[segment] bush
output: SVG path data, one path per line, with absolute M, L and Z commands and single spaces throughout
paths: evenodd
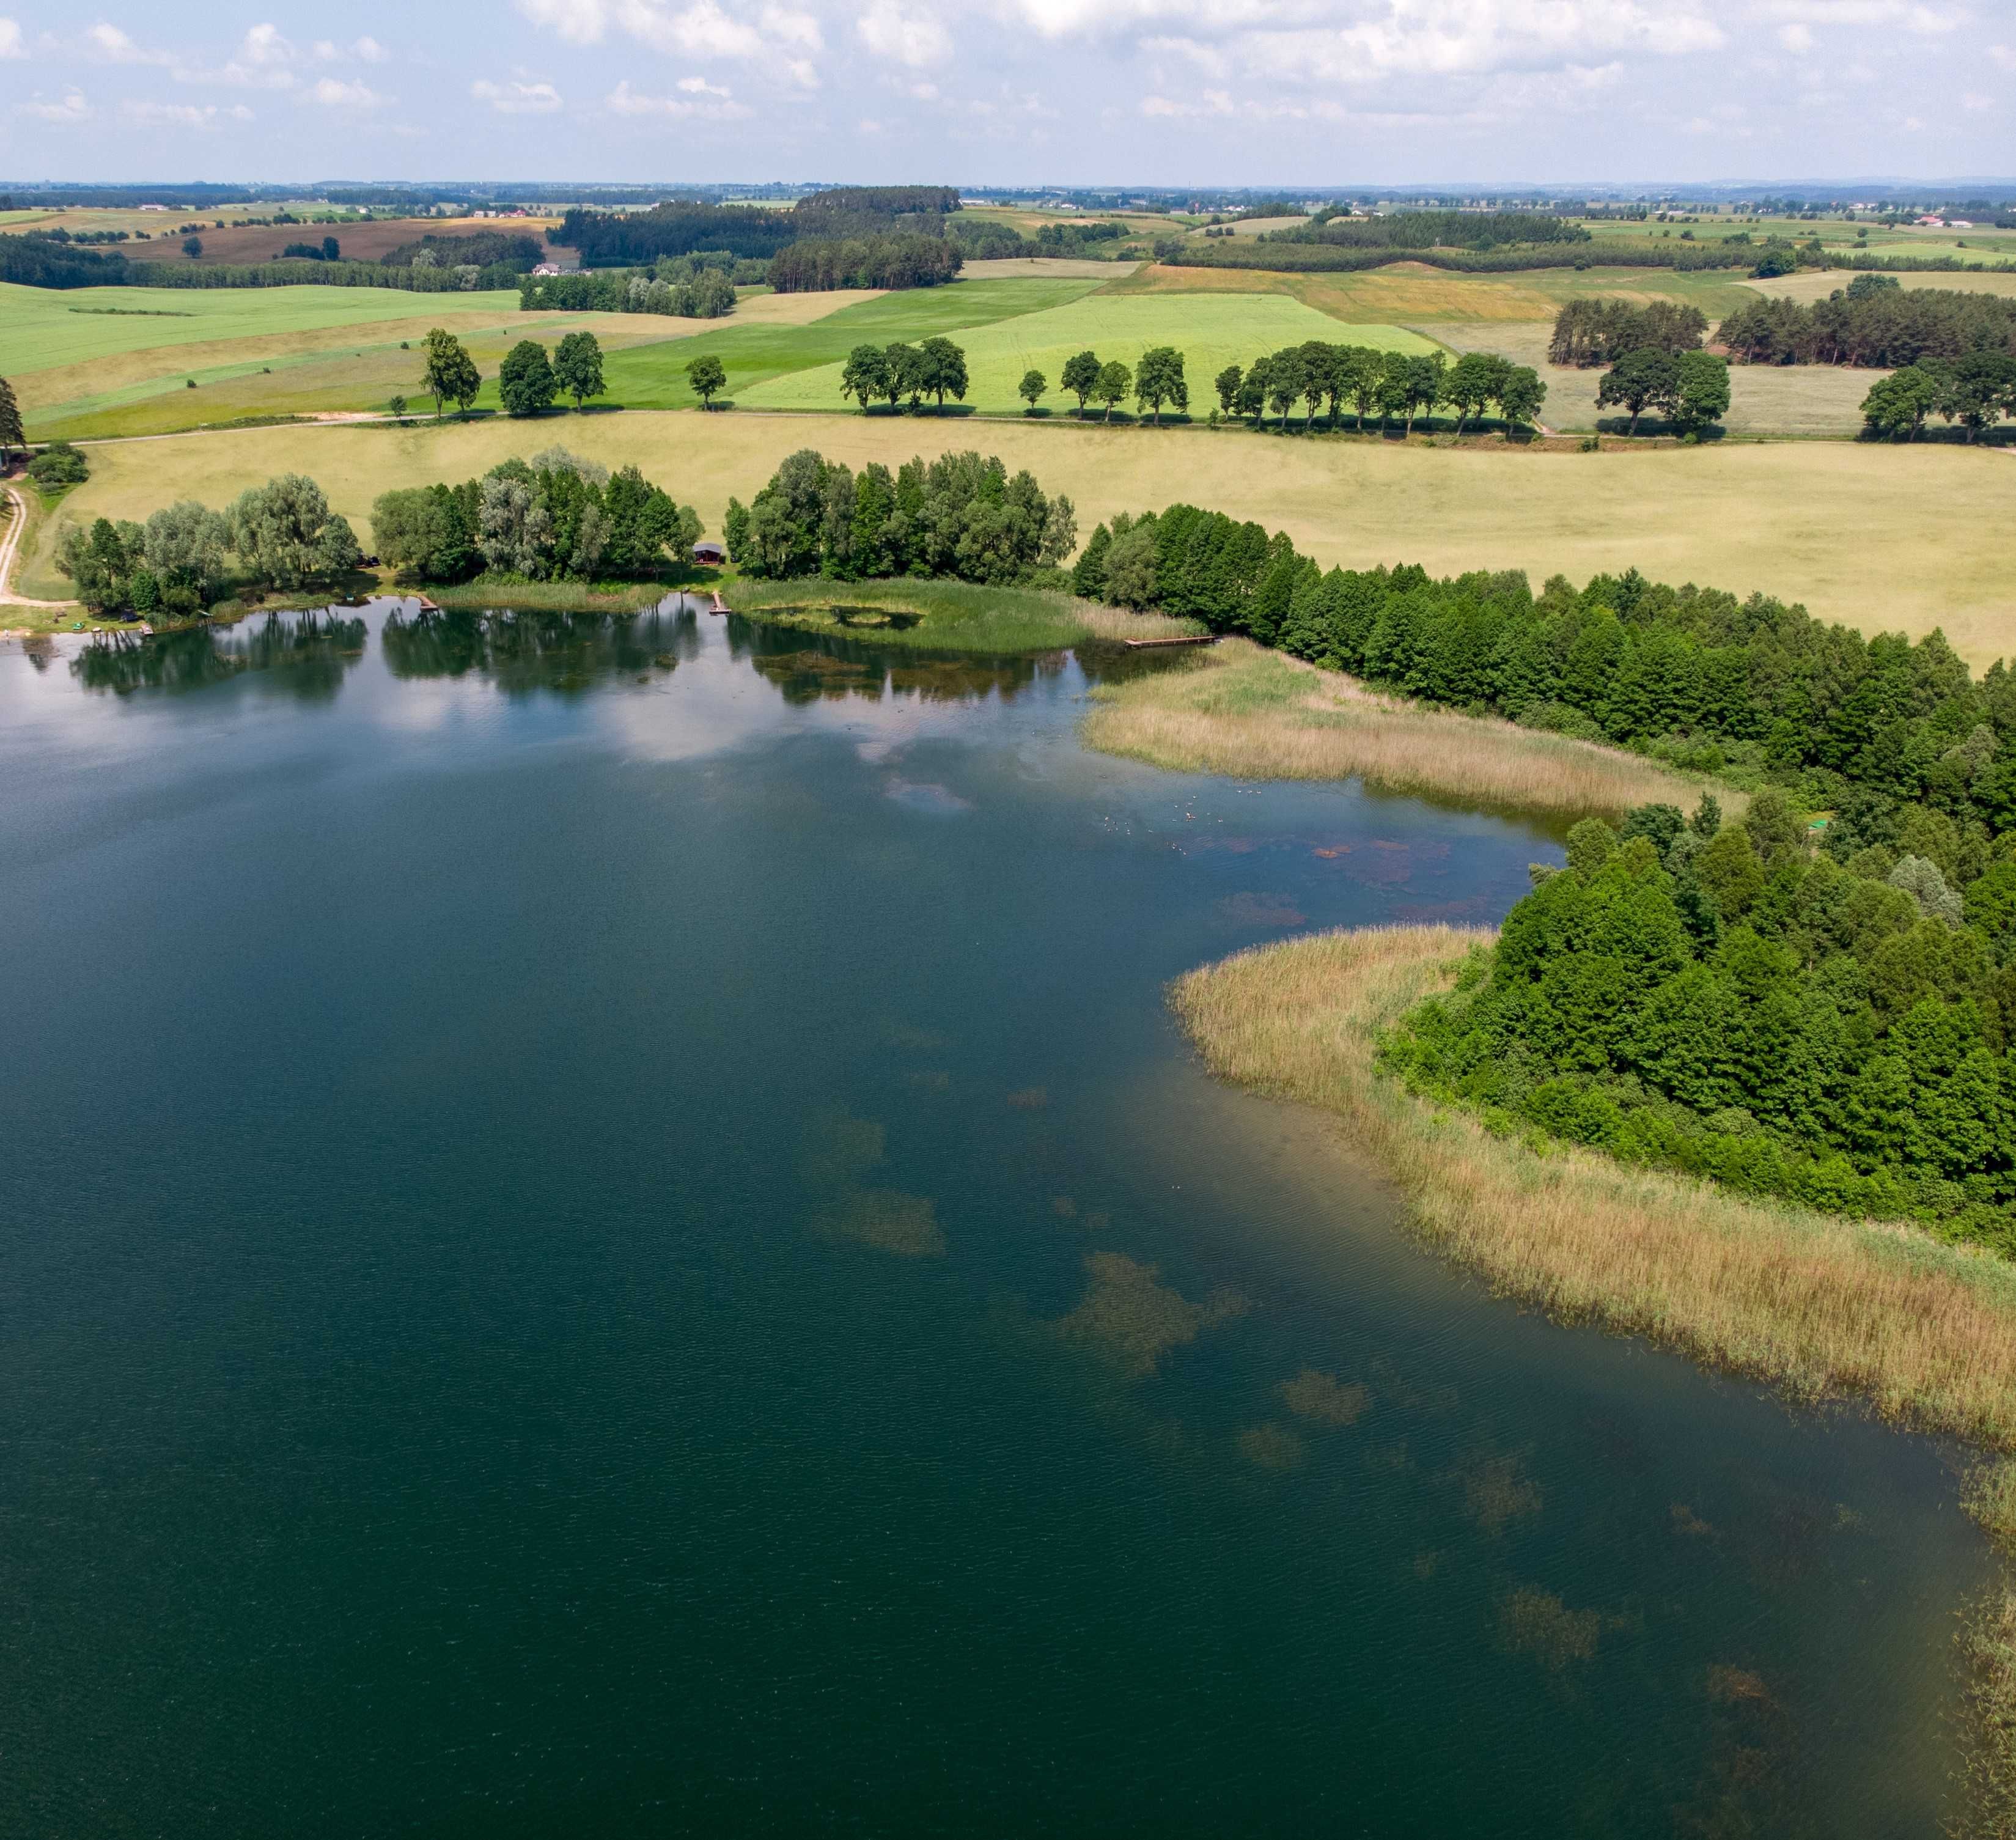
M 68 442 L 52 442 L 27 463 L 27 474 L 40 490 L 50 492 L 84 482 L 90 477 L 85 458 L 80 450 Z

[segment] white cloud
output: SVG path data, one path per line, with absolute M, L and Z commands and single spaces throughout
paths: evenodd
M 703 100 L 688 96 L 658 97 L 635 92 L 625 78 L 605 99 L 604 107 L 614 114 L 635 117 L 659 116 L 672 118 L 743 119 L 753 113 L 744 104 L 712 96 Z
M 1780 43 L 1788 51 L 1795 53 L 1804 53 L 1813 50 L 1815 41 L 1810 27 L 1800 23 L 1788 23 L 1780 27 L 1777 34 Z
M 203 106 L 167 104 L 154 102 L 128 100 L 121 105 L 122 118 L 142 126 L 180 127 L 207 131 L 225 121 L 243 122 L 254 119 L 253 111 L 242 104 L 221 108 L 215 104 Z
M 897 61 L 916 70 L 944 63 L 953 54 L 951 34 L 937 16 L 925 7 L 903 5 L 903 0 L 874 0 L 857 20 L 856 31 L 865 45 L 880 58 Z
M 728 88 L 714 85 L 704 77 L 694 76 L 679 80 L 675 86 L 681 91 L 693 95 L 711 95 L 725 99 L 733 93 Z
M 18 22 L 10 18 L 0 18 L 0 59 L 23 59 L 27 55 L 23 42 L 23 34 Z
M 351 48 L 354 55 L 361 61 L 374 63 L 385 61 L 389 55 L 385 47 L 372 36 L 365 35 L 358 39 Z
M 784 70 L 803 88 L 817 88 L 818 77 L 811 58 L 825 49 L 819 23 L 812 14 L 773 3 L 727 9 L 716 0 L 694 0 L 682 10 L 673 11 L 661 0 L 519 0 L 520 11 L 534 23 L 551 29 L 568 43 L 599 44 L 613 30 L 664 54 L 683 57 L 761 60 Z
M 178 66 L 173 73 L 176 81 L 190 84 L 282 89 L 293 88 L 298 81 L 293 67 L 300 60 L 293 47 L 272 23 L 263 23 L 250 27 L 234 56 L 221 67 L 213 69 L 195 66 Z
M 530 84 L 515 81 L 504 85 L 480 79 L 471 85 L 471 95 L 476 100 L 488 103 L 496 111 L 509 114 L 553 113 L 563 108 L 563 99 L 552 84 L 543 82 Z
M 317 40 L 312 46 L 312 56 L 325 63 L 355 59 L 368 63 L 383 62 L 388 54 L 380 41 L 367 35 L 343 48 L 330 39 Z
M 2016 71 L 2016 46 L 1998 44 L 1989 46 L 1988 50 L 1990 59 L 2003 70 Z
M 1928 5 L 1916 0 L 1772 0 L 1766 9 L 1769 16 L 1808 25 L 1840 27 L 1893 27 L 1928 35 L 1948 33 L 1964 22 L 1968 15 L 1964 7 Z
M 22 112 L 40 119 L 55 123 L 78 123 L 89 119 L 95 113 L 81 92 L 72 88 L 58 103 L 47 103 L 37 99 L 19 106 Z
M 1327 85 L 1414 77 L 1454 77 L 1561 68 L 1632 51 L 1668 56 L 1719 49 L 1727 41 L 1722 27 L 1701 9 L 1706 0 L 1678 0 L 1669 7 L 1641 0 L 1013 0 L 1022 16 L 1039 34 L 1053 38 L 1161 28 L 1143 39 L 1143 48 L 1179 55 L 1214 71 L 1237 70 L 1258 80 Z
M 315 102 L 326 106 L 367 111 L 381 108 L 394 99 L 373 91 L 361 82 L 348 82 L 329 77 L 318 80 L 310 93 Z
M 91 28 L 85 37 L 94 56 L 99 60 L 121 64 L 146 65 L 167 64 L 175 61 L 170 53 L 144 49 L 121 29 L 108 23 L 102 22 Z

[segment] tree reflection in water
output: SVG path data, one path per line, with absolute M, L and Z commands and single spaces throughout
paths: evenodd
M 367 627 L 364 618 L 333 607 L 290 614 L 269 613 L 232 626 L 208 625 L 184 632 L 146 636 L 117 632 L 96 636 L 70 661 L 72 675 L 88 690 L 124 695 L 144 688 L 175 693 L 197 690 L 243 675 L 259 673 L 262 686 L 306 702 L 326 702 L 337 696 L 348 672 L 365 654 Z
M 388 616 L 380 632 L 387 669 L 396 679 L 411 679 L 481 675 L 512 696 L 545 690 L 576 695 L 613 676 L 639 677 L 674 669 L 681 661 L 697 655 L 700 644 L 693 604 L 684 596 L 674 596 L 641 614 L 452 609 L 409 615 L 400 610 Z

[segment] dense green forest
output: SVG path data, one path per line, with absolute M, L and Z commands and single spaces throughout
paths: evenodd
M 1068 497 L 1046 495 L 1026 470 L 1010 476 L 999 459 L 970 452 L 907 462 L 895 472 L 872 463 L 859 473 L 808 448 L 790 455 L 747 507 L 731 499 L 724 524 L 729 555 L 746 574 L 780 578 L 815 575 L 843 580 L 897 576 L 941 576 L 993 585 L 1021 580 L 1060 564 L 1077 544 L 1075 513 Z
M 1874 273 L 1857 275 L 1847 286 L 1807 305 L 1787 298 L 1759 299 L 1725 319 L 1715 336 L 1733 359 L 1749 363 L 1850 365 L 1888 368 L 1915 364 L 1926 358 L 1954 360 L 1978 351 L 2016 355 L 2016 299 L 1980 292 L 1902 287 L 1892 276 Z
M 787 245 L 772 257 L 766 275 L 769 286 L 779 293 L 830 290 L 843 288 L 909 289 L 939 285 L 956 279 L 964 261 L 958 246 L 942 236 L 919 234 L 803 239 Z
M 1558 312 L 1550 344 L 1549 361 L 1555 365 L 1586 367 L 1611 365 L 1634 351 L 1651 349 L 1676 356 L 1701 347 L 1708 326 L 1706 315 L 1697 307 L 1676 301 L 1656 301 L 1640 307 L 1620 299 L 1589 298 L 1567 302 Z
M 1892 808 L 1815 850 L 1782 794 L 1764 793 L 1741 824 L 1721 824 L 1710 801 L 1687 823 L 1673 806 L 1640 808 L 1618 833 L 1593 820 L 1571 832 L 1567 868 L 1549 874 L 1509 914 L 1495 949 L 1477 954 L 1451 995 L 1421 1006 L 1386 1045 L 1384 1062 L 1420 1090 L 1481 1107 L 1502 1125 L 1600 1147 L 1624 1160 L 1711 1176 L 1737 1189 L 1858 1215 L 1921 1217 L 1949 1233 L 2016 1252 L 2016 838 L 1987 837 L 1922 804 Z M 1989 777 L 1999 735 L 1985 724 L 1956 745 Z

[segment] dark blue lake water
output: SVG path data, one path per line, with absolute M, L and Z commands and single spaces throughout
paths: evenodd
M 0 1831 L 19 1836 L 290 1835 L 1926 1835 L 1948 1807 L 1953 1615 L 1989 1573 L 1945 1450 L 1841 1417 L 1809 1417 L 1636 1345 L 1554 1327 L 1489 1298 L 1409 1245 L 1392 1201 L 1309 1120 L 1205 1078 L 1165 1011 L 1164 982 L 1191 964 L 1310 927 L 1500 916 L 1557 844 L 1519 825 L 1360 790 L 1170 776 L 1078 746 L 1093 656 L 976 664 L 845 648 L 671 610 L 635 621 L 399 621 L 381 607 L 124 648 L 0 648 Z

